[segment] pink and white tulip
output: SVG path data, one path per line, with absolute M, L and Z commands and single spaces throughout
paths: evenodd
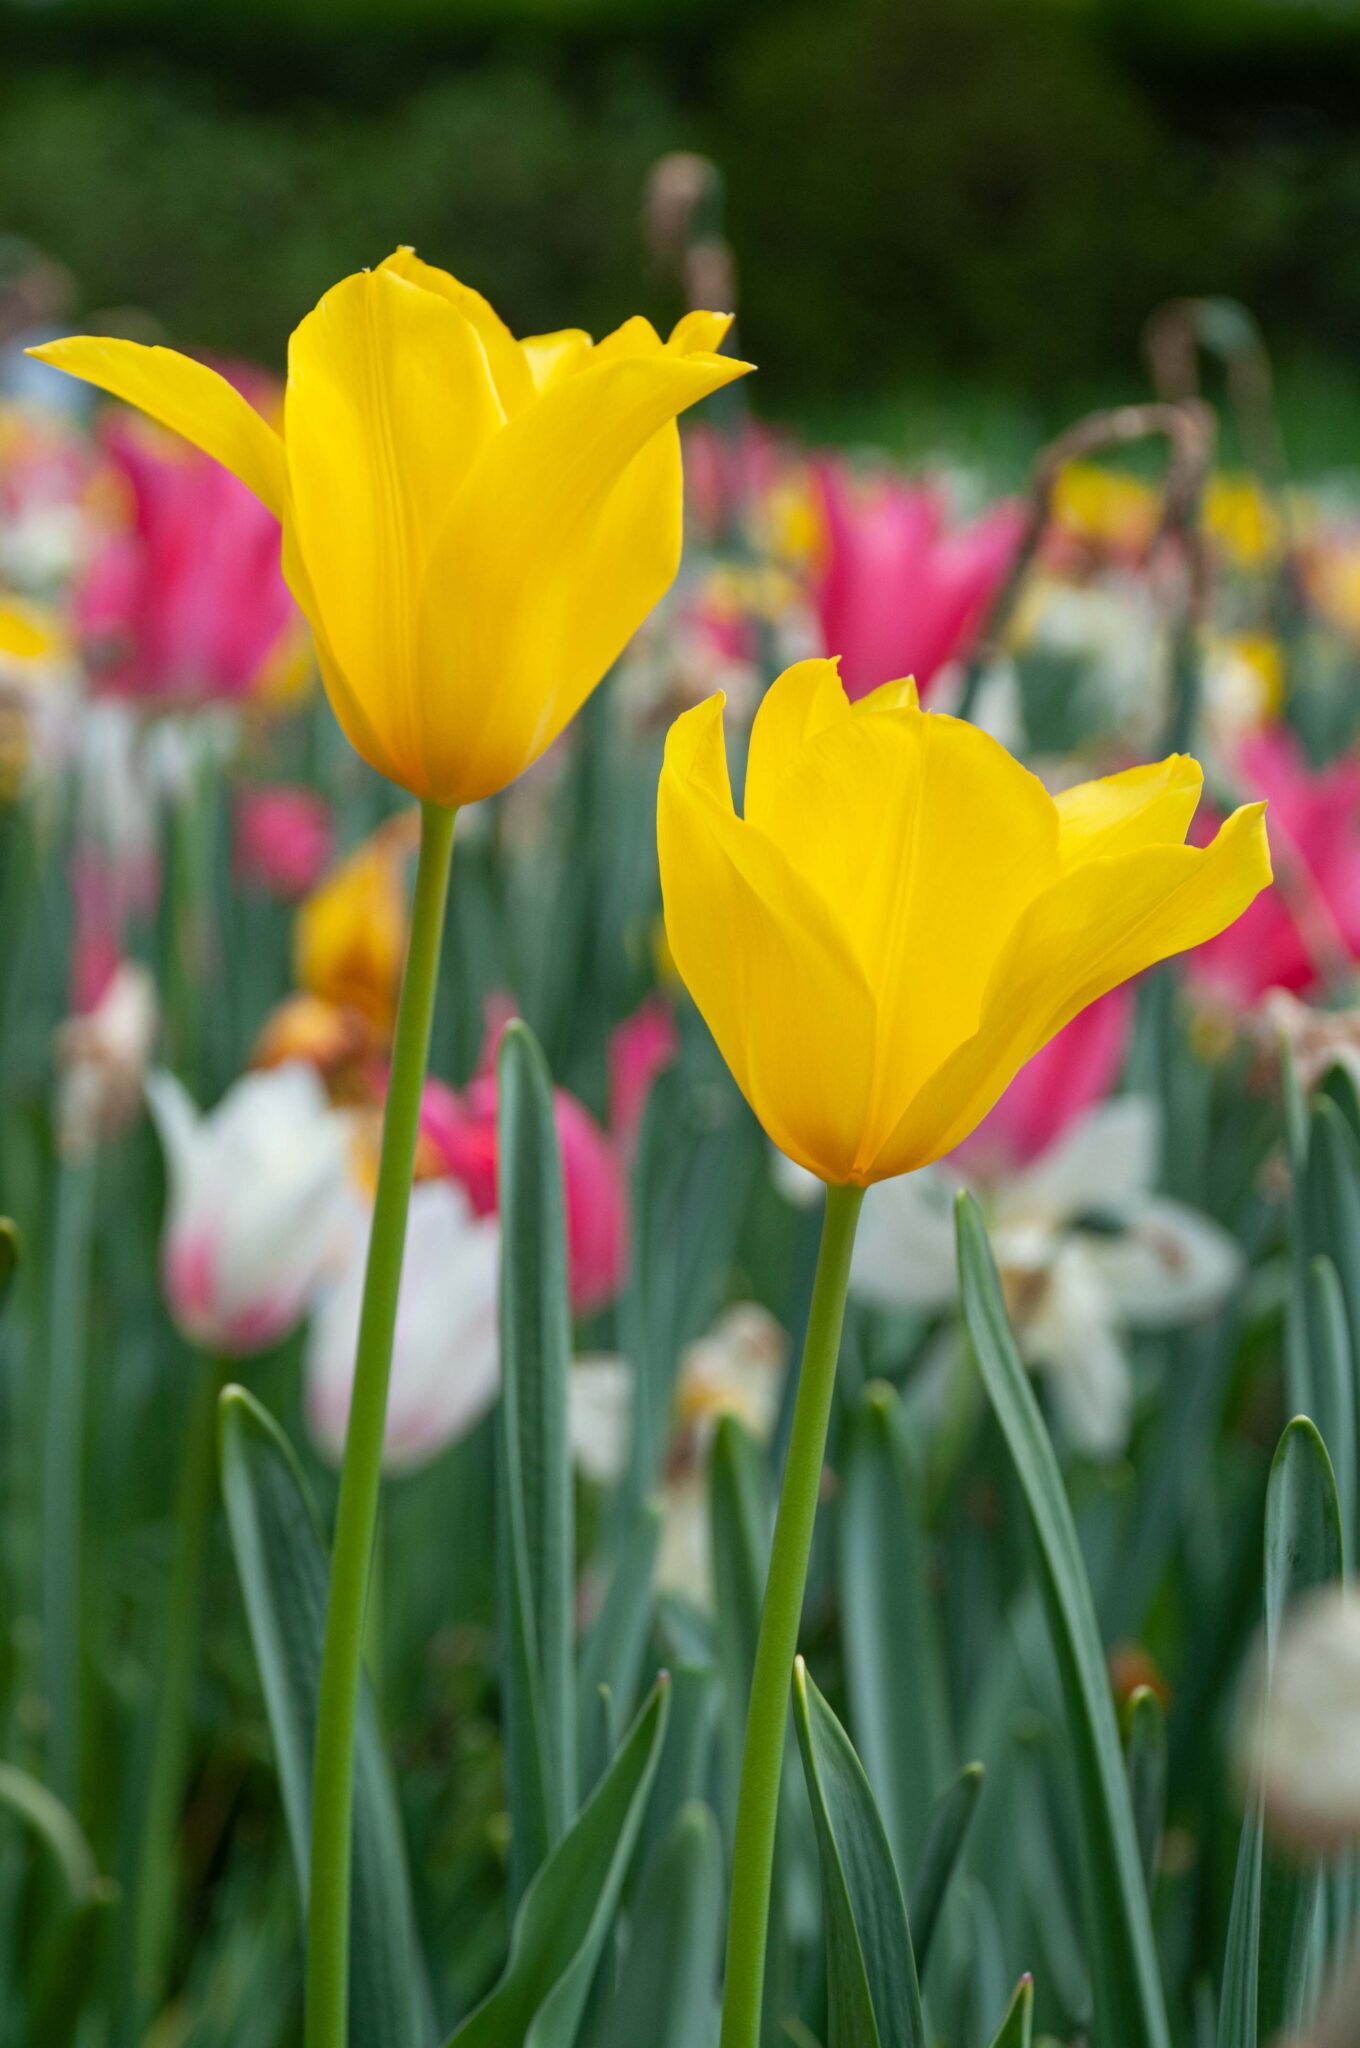
M 463 1189 L 448 1181 L 426 1181 L 413 1189 L 402 1270 L 385 1431 L 384 1466 L 390 1472 L 410 1472 L 427 1464 L 475 1425 L 493 1404 L 499 1387 L 499 1225 L 493 1217 L 478 1217 Z M 306 1416 L 321 1453 L 337 1464 L 343 1452 L 352 1393 L 372 1211 L 352 1198 L 346 1252 L 335 1275 L 321 1288 L 309 1334 L 305 1362 Z
M 310 1067 L 295 1063 L 240 1079 L 210 1114 L 201 1114 L 178 1079 L 163 1070 L 148 1077 L 147 1095 L 165 1154 L 170 1201 L 162 1249 L 162 1281 L 170 1313 L 185 1336 L 204 1349 L 237 1357 L 258 1353 L 285 1336 L 300 1320 L 335 1249 L 347 1212 L 348 1122 L 330 1107 L 321 1079 Z

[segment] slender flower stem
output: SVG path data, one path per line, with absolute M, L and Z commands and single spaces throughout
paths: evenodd
M 174 1524 L 174 1549 L 165 1597 L 160 1673 L 136 1878 L 133 1937 L 135 2035 L 154 2012 L 161 1995 L 174 1926 L 176 1843 L 188 1748 L 191 1698 L 198 1660 L 203 1598 L 203 1571 L 214 1497 L 217 1398 L 228 1372 L 227 1360 L 195 1356 L 191 1362 L 195 1377 L 182 1454 Z
M 739 1790 L 729 1916 L 721 2048 L 758 2048 L 778 1807 L 791 1683 L 832 1401 L 851 1256 L 863 1190 L 846 1186 L 828 1188 L 820 1249 L 774 1535 L 752 1681 Z
M 392 1059 L 349 1420 L 338 1501 L 320 1682 L 314 1765 L 306 1992 L 305 2048 L 347 2048 L 354 1744 L 364 1643 L 365 1612 L 376 1530 L 388 1391 L 402 1260 L 453 845 L 455 811 L 426 804 L 424 814 L 410 938 Z
M 87 1323 L 89 1272 L 95 1208 L 96 1160 L 93 1148 L 58 1159 L 48 1329 L 48 1362 L 42 1471 L 43 1689 L 48 1709 L 47 1756 L 49 1785 L 63 1801 L 78 1811 L 81 1740 L 81 1689 L 80 1644 Z

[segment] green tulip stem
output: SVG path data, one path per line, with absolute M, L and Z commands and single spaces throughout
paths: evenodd
M 739 1789 L 729 1915 L 721 2048 L 758 2048 L 778 1807 L 793 1669 L 829 1425 L 851 1257 L 863 1190 L 850 1186 L 828 1187 L 819 1255 L 776 1522 L 752 1680 Z
M 454 838 L 455 810 L 425 804 L 408 950 L 391 1064 L 348 1427 L 339 1489 L 320 1680 L 314 1767 L 307 1951 L 305 2048 L 347 2048 L 355 1736 L 365 1637 L 365 1616 L 375 1543 L 389 1384 L 404 1246 Z

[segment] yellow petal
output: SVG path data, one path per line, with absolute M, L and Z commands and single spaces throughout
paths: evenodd
M 976 1028 L 990 971 L 1024 908 L 1059 874 L 1057 813 L 1043 785 L 987 734 L 959 720 L 912 709 L 853 712 L 806 738 L 777 780 L 756 779 L 756 804 L 746 809 L 831 909 L 877 998 L 876 1085 L 864 1136 L 867 1158 L 899 1117 L 915 1084 Z
M 285 430 L 296 546 L 309 591 L 308 611 L 369 724 L 381 736 L 387 771 L 417 794 L 430 795 L 422 753 L 422 702 L 431 680 L 417 672 L 415 657 L 417 606 L 432 543 L 477 453 L 503 428 L 504 416 L 477 331 L 449 300 L 384 270 L 350 277 L 329 291 L 291 337 Z
M 852 715 L 839 676 L 839 657 L 806 659 L 789 667 L 771 684 L 757 708 L 750 735 L 743 810 L 747 820 L 763 831 L 779 821 L 777 790 L 783 778 L 795 764 L 805 743 L 820 731 Z
M 446 802 L 468 802 L 502 787 L 549 746 L 667 588 L 679 563 L 682 481 L 675 415 L 750 367 L 724 359 L 657 356 L 598 362 L 554 385 L 488 445 L 460 491 L 430 560 L 421 611 L 420 668 L 427 688 L 442 698 L 432 770 Z
M 683 355 L 694 353 L 717 353 L 733 322 L 733 314 L 694 309 L 685 314 L 673 329 L 665 345 L 667 351 Z
M 902 679 L 886 682 L 858 699 L 854 708 L 855 714 L 860 716 L 877 712 L 904 710 L 920 710 L 918 687 L 913 676 Z
M 926 1082 L 872 1163 L 870 1180 L 909 1171 L 947 1153 L 980 1121 L 1022 1065 L 1089 1003 L 1151 965 L 1208 940 L 1236 919 L 1272 877 L 1261 803 L 1234 812 L 1207 849 L 1161 845 L 1092 861 L 1069 871 L 1021 917 L 991 977 L 978 1031 L 952 1053 Z
M 542 391 L 561 378 L 575 373 L 590 359 L 593 347 L 590 335 L 581 329 L 567 329 L 547 334 L 524 337 L 520 344 L 528 361 L 536 390 Z
M 1162 761 L 1071 787 L 1055 798 L 1061 823 L 1060 852 L 1068 865 L 1096 856 L 1132 851 L 1141 846 L 1183 843 L 1201 794 L 1204 773 L 1197 761 L 1185 755 L 1173 755 Z
M 522 410 L 534 397 L 535 385 L 528 358 L 511 331 L 484 296 L 449 273 L 423 261 L 411 248 L 402 246 L 380 266 L 426 290 L 436 293 L 452 302 L 476 330 L 483 344 L 502 405 L 508 417 Z
M 658 844 L 667 936 L 675 961 L 736 1080 L 766 1131 L 787 1155 L 828 1181 L 849 1176 L 868 1100 L 874 1021 L 873 996 L 823 904 L 763 835 L 735 818 L 728 784 L 720 694 L 678 719 L 668 737 L 658 799 Z
M 140 410 L 181 435 L 232 471 L 278 518 L 282 519 L 288 497 L 281 438 L 232 384 L 205 365 L 175 351 L 114 338 L 76 337 L 45 343 L 26 351 L 37 359 L 96 386 Z
M 594 346 L 592 361 L 597 363 L 658 355 L 664 350 L 661 338 L 654 326 L 644 315 L 633 315 Z

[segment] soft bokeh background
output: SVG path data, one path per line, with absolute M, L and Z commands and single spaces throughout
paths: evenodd
M 244 9 L 230 0 L 0 0 L 0 231 L 37 243 L 70 268 L 82 313 L 136 304 L 182 342 L 278 361 L 284 335 L 327 283 L 405 239 L 480 283 L 520 327 L 610 324 L 636 303 L 644 253 L 639 201 L 648 164 L 674 147 L 709 151 L 725 172 L 727 229 L 739 255 L 744 345 L 760 363 L 763 406 L 811 414 L 818 429 L 900 442 L 949 438 L 961 411 L 1004 467 L 1080 406 L 1142 388 L 1138 334 L 1149 310 L 1172 293 L 1230 293 L 1255 309 L 1276 352 L 1293 452 L 1304 467 L 1330 466 L 1357 435 L 1344 377 L 1360 324 L 1360 14 L 1350 0 L 847 0 L 834 5 L 743 0 L 272 0 Z M 652 277 L 651 311 L 673 312 L 664 280 Z

